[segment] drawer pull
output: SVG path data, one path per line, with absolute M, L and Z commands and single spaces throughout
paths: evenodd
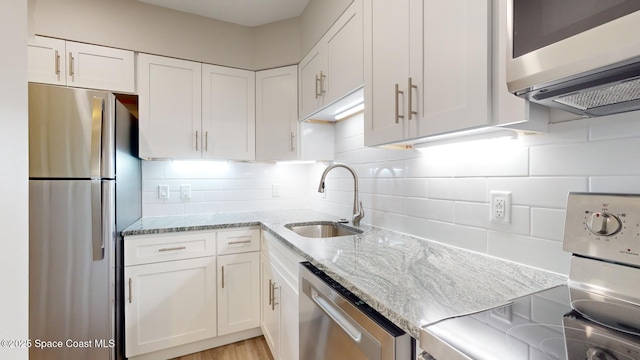
M 228 242 L 229 245 L 238 244 L 251 243 L 251 240 L 245 240 L 243 241 L 234 241 Z
M 181 247 L 164 248 L 158 249 L 159 252 L 173 251 L 184 250 L 186 249 L 186 246 L 179 246 Z
M 222 275 L 221 273 L 221 286 L 223 290 L 224 288 L 224 278 L 225 280 L 224 273 L 224 266 L 222 266 L 221 271 Z
M 268 305 L 271 305 L 273 300 L 273 290 L 272 281 L 273 280 L 269 279 L 269 300 Z

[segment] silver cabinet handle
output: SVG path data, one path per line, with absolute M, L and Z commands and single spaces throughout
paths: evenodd
M 416 85 L 412 83 L 412 79 L 413 78 L 409 77 L 408 82 L 408 104 L 409 116 L 408 120 L 412 120 L 412 115 L 416 115 L 417 118 L 418 113 L 417 111 L 413 111 L 412 100 L 413 93 L 413 89 L 417 89 L 417 85 Z
M 186 249 L 186 246 L 179 246 L 181 247 L 164 248 L 158 249 L 159 252 L 174 251 L 182 250 Z
M 73 77 L 75 75 L 74 72 L 74 58 L 71 51 L 70 53 L 69 51 L 69 76 Z
M 295 147 L 294 142 L 295 137 L 294 132 L 291 132 L 290 135 L 290 146 L 291 152 L 295 151 Z
M 324 90 L 324 80 L 326 77 L 326 75 L 323 75 L 323 73 L 321 70 L 320 75 L 320 92 L 319 92 L 321 96 L 325 93 L 326 93 L 326 90 Z
M 320 95 L 319 90 L 319 85 L 320 79 L 319 75 L 315 75 L 315 97 L 317 100 Z
M 268 304 L 271 305 L 273 300 L 273 290 L 272 281 L 273 280 L 269 279 L 269 297 Z
M 199 135 L 197 130 L 196 129 L 195 136 L 195 145 L 196 151 L 200 150 L 198 148 L 198 139 Z
M 208 131 L 205 131 L 205 151 L 208 151 Z
M 132 278 L 129 278 L 128 281 L 129 294 L 128 301 L 130 303 L 132 303 Z
M 399 84 L 395 84 L 395 123 L 398 124 L 400 119 L 404 119 L 404 116 L 399 115 L 399 96 L 400 94 L 404 94 L 404 92 L 399 90 Z
M 55 74 L 58 75 L 60 74 L 60 56 L 58 50 L 56 50 L 55 53 L 54 58 L 55 56 Z
M 275 290 L 279 288 L 280 287 L 276 287 L 276 283 L 274 281 L 272 284 L 272 292 L 271 307 L 273 312 L 275 309 L 275 305 L 279 304 L 275 302 Z
M 252 243 L 251 242 L 251 240 L 246 240 L 242 241 L 234 241 L 228 242 L 229 245 L 236 244 Z
M 221 286 L 224 290 L 224 278 L 225 280 L 224 273 L 224 266 L 222 266 L 221 271 L 222 272 L 221 277 Z

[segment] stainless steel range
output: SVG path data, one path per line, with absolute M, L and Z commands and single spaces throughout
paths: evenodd
M 422 359 L 451 360 L 465 359 L 484 360 L 556 359 L 561 360 L 640 360 L 640 195 L 581 193 L 570 193 L 568 199 L 563 249 L 573 253 L 568 284 L 517 299 L 509 304 L 481 312 L 445 320 L 424 328 L 420 338 L 420 347 L 428 352 L 421 355 Z

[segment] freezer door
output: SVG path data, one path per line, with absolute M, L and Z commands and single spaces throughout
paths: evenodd
M 114 155 L 114 136 L 113 95 L 106 92 L 67 88 L 31 83 L 29 87 L 29 130 L 30 158 L 29 165 L 31 178 L 115 178 Z
M 33 343 L 30 349 L 30 360 L 57 359 L 113 359 L 114 333 L 114 289 L 115 273 L 113 260 L 115 232 L 113 202 L 113 181 L 98 181 L 102 201 L 97 210 L 103 214 L 100 231 L 102 238 L 94 239 L 94 230 L 98 225 L 93 223 L 93 216 L 96 212 L 91 190 L 96 188 L 96 181 L 84 180 L 30 180 L 30 288 L 29 305 L 30 309 L 29 336 Z M 54 342 L 48 344 L 60 344 L 59 347 L 41 349 L 35 344 L 35 340 Z M 94 261 L 96 249 L 101 249 L 104 243 L 104 256 Z

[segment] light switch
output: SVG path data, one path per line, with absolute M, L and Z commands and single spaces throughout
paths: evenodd
M 272 197 L 280 197 L 280 185 L 278 184 L 272 184 Z
M 169 185 L 159 185 L 158 188 L 158 198 L 161 199 L 165 199 L 163 200 L 169 199 Z
M 191 199 L 191 185 L 189 184 L 182 184 L 180 190 L 181 188 L 181 199 Z

